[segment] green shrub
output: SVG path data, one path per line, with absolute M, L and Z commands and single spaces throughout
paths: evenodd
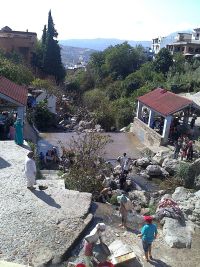
M 195 176 L 195 174 L 192 168 L 191 169 L 191 164 L 187 162 L 181 162 L 177 171 L 176 176 L 177 181 L 182 185 L 187 188 L 193 188 L 194 184 Z
M 41 101 L 36 107 L 33 116 L 33 120 L 39 130 L 47 130 L 48 128 L 55 127 L 56 125 L 57 119 L 55 114 L 50 112 L 47 107 L 47 105 L 45 101 Z

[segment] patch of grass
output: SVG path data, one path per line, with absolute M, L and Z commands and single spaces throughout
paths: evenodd
M 156 209 L 157 209 L 156 205 L 152 205 L 154 204 L 148 206 L 149 210 L 149 214 L 147 215 L 154 215 L 156 213 Z

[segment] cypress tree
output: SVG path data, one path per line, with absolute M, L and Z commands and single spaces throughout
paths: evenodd
M 42 37 L 42 46 L 45 46 L 46 45 L 46 41 L 47 33 L 46 25 L 44 25 Z
M 53 75 L 55 78 L 57 84 L 58 84 L 64 79 L 65 75 L 65 70 L 63 65 L 61 59 L 60 47 L 57 40 L 53 38 L 57 38 L 58 34 L 54 26 L 53 20 L 51 15 L 51 11 L 50 9 L 48 16 L 48 26 L 46 32 L 45 30 L 45 26 L 43 32 L 43 37 L 42 41 L 46 42 L 45 43 L 44 50 L 44 64 L 43 69 L 46 74 Z

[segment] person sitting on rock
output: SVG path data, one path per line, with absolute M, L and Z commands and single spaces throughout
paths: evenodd
M 57 148 L 54 146 L 52 149 L 51 154 L 53 158 L 53 160 L 56 164 L 57 163 L 60 161 L 58 154 Z

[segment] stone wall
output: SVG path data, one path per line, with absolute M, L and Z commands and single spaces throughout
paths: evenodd
M 133 132 L 143 144 L 144 144 L 151 147 L 152 146 L 160 146 L 162 141 L 162 137 L 152 129 L 146 124 L 137 118 L 135 116 L 132 130 Z
M 14 51 L 20 54 L 27 63 L 30 63 L 31 61 L 32 52 L 34 51 L 35 45 L 37 40 L 37 36 L 36 33 L 24 32 L 18 32 L 12 31 L 9 33 L 0 32 L 0 49 L 4 50 L 6 52 L 10 53 Z

